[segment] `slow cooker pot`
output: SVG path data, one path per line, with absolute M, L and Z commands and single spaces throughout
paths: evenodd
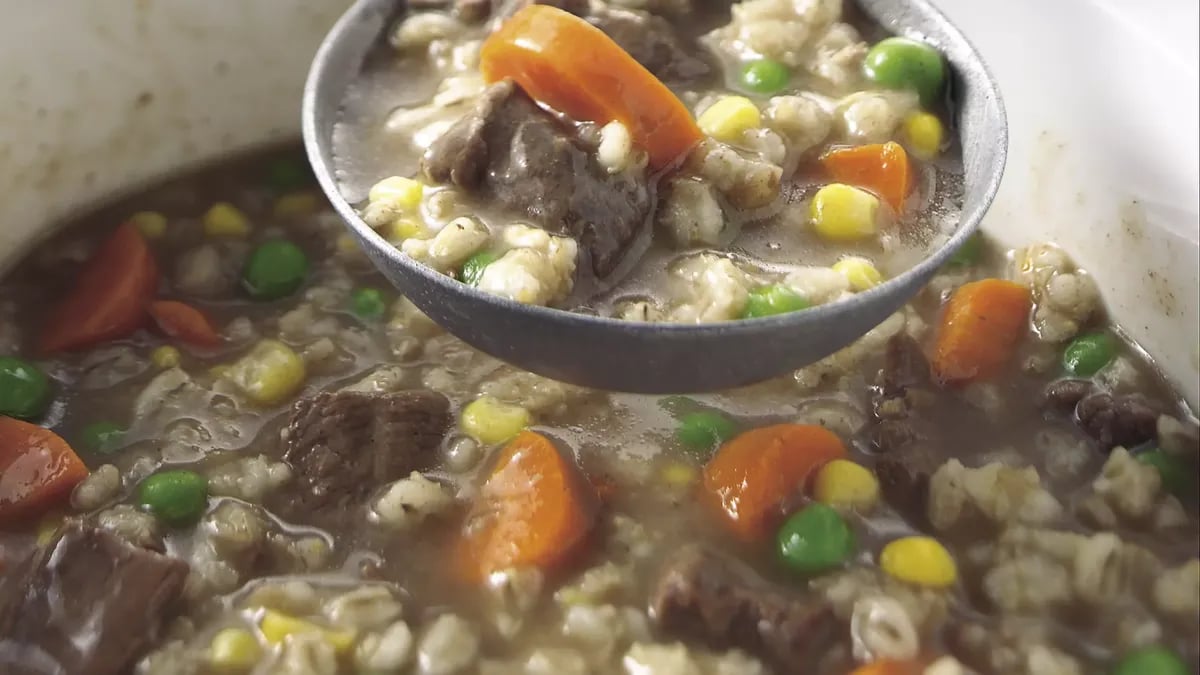
M 1195 408 L 1200 397 L 1200 253 L 1198 249 L 1197 6 L 1193 3 L 1158 0 L 1136 4 L 1102 0 L 1018 1 L 984 5 L 968 0 L 938 2 L 980 47 L 1002 84 L 1012 127 L 1009 163 L 1001 192 L 984 225 L 988 233 L 1010 247 L 1047 239 L 1058 242 L 1097 277 L 1113 316 L 1158 362 Z M 0 90 L 6 94 L 0 117 L 0 273 L 9 268 L 36 241 L 72 215 L 160 177 L 249 147 L 297 136 L 300 94 L 309 60 L 325 31 L 348 4 L 345 0 L 254 0 L 208 3 L 195 0 L 138 0 L 98 3 L 87 0 L 55 0 L 11 8 L 0 28 Z

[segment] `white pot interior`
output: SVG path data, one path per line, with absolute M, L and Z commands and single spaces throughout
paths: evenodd
M 1096 275 L 1115 319 L 1156 358 L 1194 407 L 1200 397 L 1200 342 L 1197 207 L 1198 192 L 1196 52 L 1197 5 L 1163 0 L 1121 7 L 1103 0 L 1015 1 L 984 6 L 967 0 L 939 1 L 982 50 L 1002 84 L 1012 127 L 1010 158 L 1001 194 L 984 224 L 990 234 L 1011 247 L 1045 239 L 1058 242 Z M 142 185 L 156 176 L 297 133 L 300 94 L 309 59 L 324 33 L 348 3 L 319 0 L 254 0 L 214 3 L 181 0 L 117 3 L 60 0 L 25 4 L 0 26 L 0 86 L 8 95 L 0 119 L 0 181 L 7 189 L 0 206 L 0 272 L 7 268 L 42 235 L 80 209 Z

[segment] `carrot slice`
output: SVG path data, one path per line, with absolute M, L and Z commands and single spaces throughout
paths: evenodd
M 881 144 L 835 148 L 825 153 L 820 160 L 825 169 L 835 181 L 851 184 L 871 190 L 885 201 L 899 214 L 911 189 L 912 173 L 907 153 L 900 144 L 893 142 Z
M 530 96 L 576 120 L 605 124 L 616 119 L 627 127 L 636 145 L 648 153 L 649 164 L 654 168 L 663 168 L 678 160 L 704 138 L 686 106 L 661 82 L 604 33 L 584 20 L 552 6 L 531 4 L 518 11 L 485 40 L 480 53 L 480 70 L 488 83 L 511 78 Z
M 703 474 L 703 494 L 706 501 L 720 513 L 732 533 L 745 541 L 755 541 L 767 538 L 781 514 L 779 508 L 787 498 L 800 492 L 810 475 L 826 463 L 847 454 L 844 445 L 836 435 L 822 427 L 814 425 L 782 424 L 747 431 L 726 442 L 706 465 Z
M 218 346 L 221 342 L 221 337 L 209 320 L 201 311 L 185 303 L 177 301 L 153 301 L 149 307 L 149 312 L 163 333 L 170 337 L 192 345 L 209 348 Z
M 10 523 L 33 518 L 62 503 L 76 485 L 88 475 L 88 470 L 69 445 L 60 437 L 48 429 L 9 417 L 0 417 L 0 523 Z
M 1018 343 L 1027 327 L 1031 303 L 1029 290 L 1021 284 L 999 279 L 985 279 L 963 285 L 954 292 L 946 306 L 937 331 L 931 364 L 933 376 L 946 384 L 961 384 L 998 375 L 1012 357 Z
M 87 348 L 106 341 L 128 336 L 144 324 L 146 306 L 152 300 L 159 281 L 158 268 L 152 253 L 138 229 L 131 223 L 121 224 L 85 265 L 70 294 L 51 314 L 40 335 L 39 350 L 44 355 Z
M 510 568 L 531 566 L 547 569 L 562 563 L 584 543 L 592 527 L 598 507 L 598 499 L 594 490 L 574 463 L 564 457 L 548 438 L 533 431 L 523 431 L 504 448 L 496 466 L 485 483 L 464 527 L 456 552 L 463 576 L 473 582 L 483 581 L 492 573 Z

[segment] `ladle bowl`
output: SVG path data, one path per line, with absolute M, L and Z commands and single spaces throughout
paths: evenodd
M 414 262 L 365 223 L 342 195 L 334 171 L 333 134 L 348 87 L 359 75 L 365 59 L 404 8 L 397 0 L 358 0 L 338 21 L 317 51 L 305 88 L 302 109 L 302 130 L 308 156 L 321 187 L 373 263 L 394 286 L 441 327 L 477 349 L 513 365 L 556 380 L 599 389 L 652 394 L 710 391 L 752 384 L 816 362 L 853 342 L 902 307 L 976 230 L 999 187 L 1008 149 L 1008 126 L 999 88 L 976 49 L 948 19 L 927 0 L 855 0 L 864 13 L 890 33 L 920 39 L 939 49 L 949 63 L 951 90 L 963 157 L 964 191 L 960 223 L 952 235 L 914 266 L 874 288 L 845 299 L 798 312 L 748 320 L 701 324 L 673 324 L 634 322 L 523 304 L 489 294 Z

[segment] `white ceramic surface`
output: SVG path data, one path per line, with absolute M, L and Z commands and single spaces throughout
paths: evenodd
M 1197 24 L 1200 10 L 1193 0 L 1009 0 L 1003 3 L 939 0 L 983 52 L 1002 83 L 1012 127 L 1012 143 L 1005 183 L 984 227 L 1006 244 L 1016 245 L 1049 238 L 1062 244 L 1095 274 L 1118 321 L 1157 358 L 1195 407 L 1200 397 L 1200 290 L 1198 216 Z M 348 0 L 252 0 L 205 2 L 198 0 L 57 1 L 14 3 L 0 24 L 0 158 L 0 272 L 40 235 L 78 209 L 140 185 L 161 173 L 296 133 L 300 91 L 310 54 Z

